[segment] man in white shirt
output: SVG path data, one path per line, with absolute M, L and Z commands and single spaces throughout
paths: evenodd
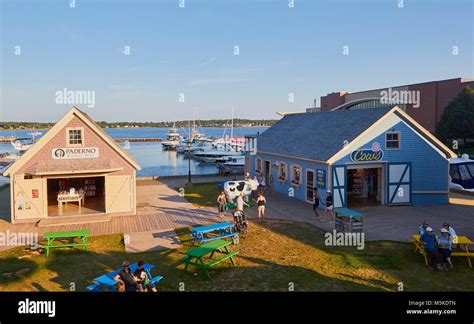
M 244 198 L 243 200 L 244 195 L 242 192 L 237 199 L 237 206 L 236 210 L 239 211 L 243 211 L 244 205 L 249 206 L 244 200 Z

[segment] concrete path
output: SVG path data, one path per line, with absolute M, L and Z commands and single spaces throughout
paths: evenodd
M 474 205 L 473 200 L 466 198 L 465 202 L 459 199 L 452 199 L 454 203 L 442 205 L 402 206 L 375 206 L 353 209 L 365 215 L 363 228 L 366 240 L 383 240 L 406 241 L 411 240 L 412 235 L 416 233 L 419 225 L 426 219 L 435 230 L 440 229 L 443 222 L 448 221 L 456 231 L 458 235 L 467 236 L 474 240 Z M 300 201 L 278 193 L 266 194 L 267 201 L 266 214 L 267 219 L 277 219 L 308 222 L 325 231 L 332 231 L 334 228 L 334 222 L 315 220 L 311 204 Z M 256 208 L 246 209 L 247 217 L 251 219 L 257 217 L 257 213 Z M 323 210 L 320 210 L 320 214 L 323 215 Z
M 162 230 L 160 231 L 151 231 L 132 233 L 128 233 L 124 234 L 124 239 L 126 251 L 128 253 L 146 252 L 153 251 L 157 251 L 165 249 L 176 249 L 180 247 L 181 243 L 175 231 L 173 230 Z

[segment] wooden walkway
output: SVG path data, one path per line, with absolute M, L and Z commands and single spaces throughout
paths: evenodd
M 186 201 L 184 197 L 179 196 L 178 192 L 161 182 L 155 181 L 155 184 L 137 186 L 137 195 L 138 203 L 144 203 L 148 206 L 138 209 L 137 215 L 112 217 L 110 221 L 85 224 L 73 224 L 54 226 L 50 225 L 46 227 L 38 227 L 33 223 L 11 224 L 5 229 L 11 232 L 24 233 L 37 233 L 41 237 L 45 232 L 54 231 L 64 231 L 77 230 L 86 228 L 90 230 L 92 236 L 122 233 L 130 233 L 150 231 L 158 231 L 169 230 L 182 227 L 206 224 L 221 221 L 217 213 L 217 208 L 199 208 Z

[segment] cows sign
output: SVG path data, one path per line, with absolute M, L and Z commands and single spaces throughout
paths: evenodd
M 56 148 L 52 149 L 52 159 L 76 159 L 99 158 L 99 147 L 78 147 L 76 148 Z
M 350 157 L 353 162 L 368 162 L 379 161 L 383 159 L 384 154 L 378 142 L 374 142 L 372 145 L 371 149 L 358 149 L 351 152 Z

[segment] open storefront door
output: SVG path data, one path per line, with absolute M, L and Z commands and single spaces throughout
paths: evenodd
M 45 179 L 20 179 L 14 181 L 14 206 L 15 220 L 47 217 L 47 198 L 45 197 L 46 193 L 46 183 Z
M 334 208 L 346 207 L 346 166 L 332 166 L 332 175 L 333 197 L 333 204 Z
M 105 179 L 106 209 L 106 213 L 129 212 L 133 211 L 133 197 L 132 178 L 129 176 L 106 176 Z
M 411 204 L 411 163 L 407 162 L 408 163 L 388 163 L 388 194 L 387 201 L 389 205 Z

